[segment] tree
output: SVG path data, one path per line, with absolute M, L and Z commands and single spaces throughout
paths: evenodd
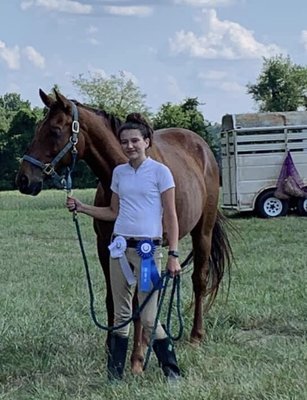
M 19 94 L 15 93 L 7 93 L 3 95 L 5 96 L 0 96 L 0 107 L 9 112 L 12 111 L 17 112 L 19 109 L 24 108 L 30 108 L 30 102 L 26 100 L 25 102 L 21 99 Z
M 5 145 L 7 141 L 7 133 L 9 129 L 10 125 L 15 114 L 22 108 L 30 108 L 30 102 L 21 100 L 20 95 L 16 93 L 7 93 L 0 97 L 0 152 Z
M 18 110 L 14 115 L 11 121 L 7 132 L 3 132 L 1 136 L 2 145 L 0 147 L 0 189 L 6 190 L 14 188 L 15 177 L 19 167 L 19 160 L 25 152 L 27 146 L 32 139 L 37 122 L 42 118 L 42 109 L 36 108 L 33 109 L 24 107 Z M 31 103 L 24 102 L 26 106 Z
M 100 74 L 90 74 L 90 78 L 85 78 L 82 74 L 77 78 L 73 79 L 72 83 L 77 86 L 81 94 L 85 97 L 88 104 L 92 106 L 103 110 L 116 116 L 121 119 L 125 119 L 128 114 L 132 112 L 139 112 L 148 115 L 149 113 L 147 106 L 145 104 L 146 95 L 141 93 L 141 91 L 131 78 L 127 78 L 126 74 L 122 71 L 120 71 L 118 76 L 112 75 L 108 78 L 104 77 Z
M 153 119 L 154 127 L 155 129 L 159 129 L 173 127 L 179 127 L 189 129 L 195 132 L 207 141 L 207 142 L 216 155 L 219 146 L 218 142 L 218 138 L 215 138 L 215 130 L 210 129 L 211 125 L 208 121 L 205 120 L 203 114 L 198 110 L 199 102 L 197 98 L 188 98 L 179 104 L 172 104 L 169 102 L 162 105 Z
M 273 57 L 264 59 L 263 67 L 256 84 L 248 84 L 247 86 L 248 92 L 259 106 L 259 112 L 290 111 L 295 111 L 302 107 L 306 109 L 307 103 L 307 67 L 302 67 L 291 62 L 290 58 L 280 55 Z

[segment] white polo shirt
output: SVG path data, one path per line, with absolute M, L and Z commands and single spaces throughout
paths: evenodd
M 161 199 L 161 193 L 175 186 L 174 180 L 170 170 L 167 166 L 148 157 L 136 170 L 128 163 L 117 166 L 113 172 L 111 190 L 119 196 L 119 213 L 115 222 L 114 233 L 128 237 L 146 237 L 157 238 L 162 237 L 162 217 L 163 211 Z

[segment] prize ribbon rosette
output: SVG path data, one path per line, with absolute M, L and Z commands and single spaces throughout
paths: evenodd
M 153 242 L 148 239 L 139 241 L 137 245 L 136 250 L 141 259 L 140 284 L 140 290 L 144 292 L 150 292 L 152 283 L 155 288 L 158 288 L 160 281 L 160 276 L 153 256 L 155 251 L 155 246 Z
M 110 251 L 110 256 L 115 259 L 119 259 L 119 262 L 123 273 L 129 285 L 133 285 L 137 282 L 136 281 L 135 277 L 131 269 L 125 253 L 125 252 L 127 248 L 127 244 L 126 239 L 122 236 L 116 236 L 113 241 L 108 247 Z

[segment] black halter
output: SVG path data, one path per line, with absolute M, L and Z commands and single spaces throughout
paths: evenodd
M 61 179 L 55 170 L 55 168 L 59 161 L 71 150 L 72 158 L 72 162 L 70 167 L 67 167 L 67 172 L 66 176 L 70 179 L 70 174 L 74 168 L 76 162 L 77 154 L 77 150 L 76 146 L 78 142 L 78 136 L 80 128 L 78 118 L 78 110 L 76 106 L 73 102 L 70 102 L 72 106 L 72 133 L 68 141 L 64 147 L 54 158 L 50 163 L 45 163 L 29 155 L 24 155 L 22 160 L 27 161 L 33 165 L 39 167 L 42 171 L 44 175 L 54 178 Z

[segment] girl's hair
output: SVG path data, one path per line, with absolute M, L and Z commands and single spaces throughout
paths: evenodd
M 140 131 L 142 135 L 143 138 L 145 139 L 149 138 L 149 148 L 152 144 L 153 134 L 153 130 L 150 124 L 149 123 L 141 114 L 137 113 L 131 113 L 126 117 L 126 121 L 120 126 L 118 133 L 118 136 L 119 140 L 122 132 L 122 131 L 130 129 L 136 129 Z

